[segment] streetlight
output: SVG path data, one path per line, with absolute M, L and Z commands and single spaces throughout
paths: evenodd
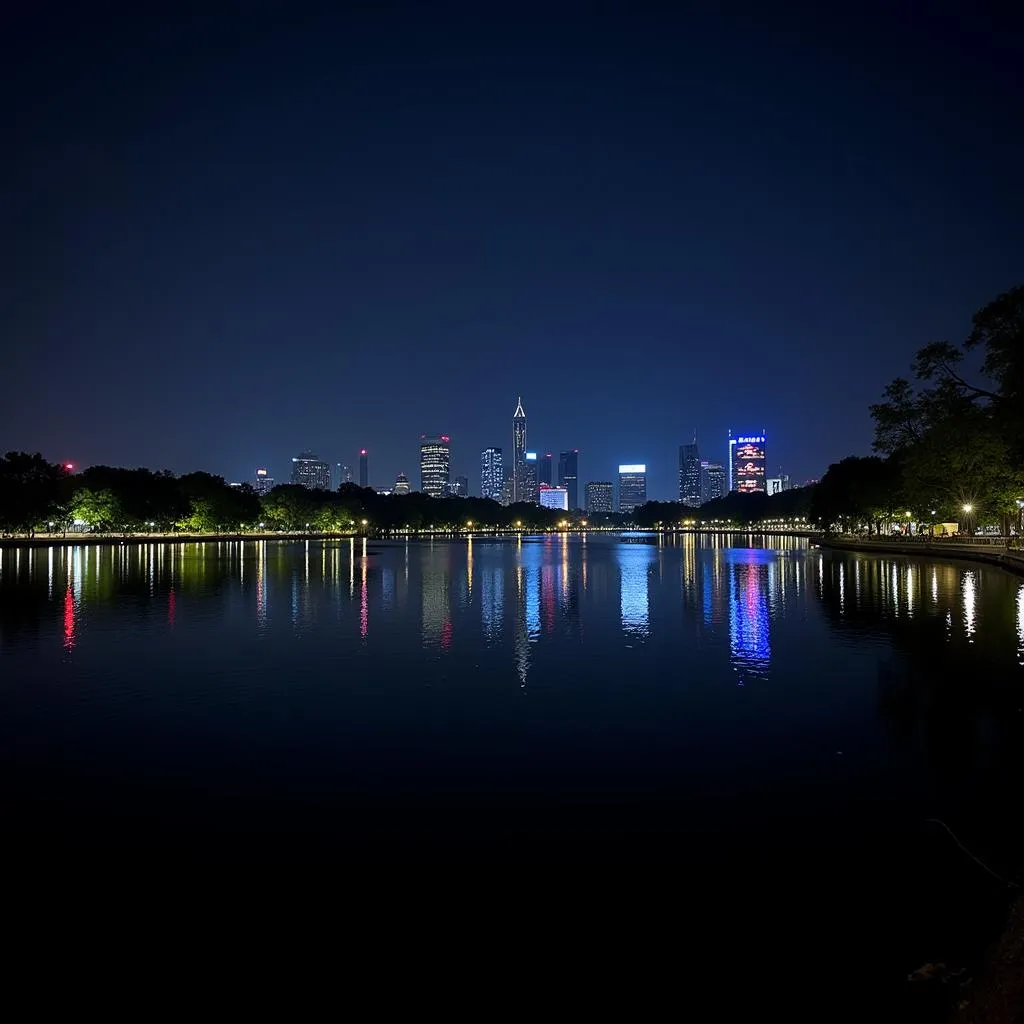
M 472 529 L 473 525 L 473 521 L 471 520 L 467 520 L 467 529 Z
M 368 520 L 364 518 L 361 521 L 362 526 L 365 527 L 368 525 Z
M 263 530 L 265 525 L 264 522 L 260 522 L 259 525 L 260 530 Z

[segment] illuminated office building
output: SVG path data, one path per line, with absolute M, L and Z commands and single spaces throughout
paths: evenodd
M 785 474 L 780 474 L 780 476 L 773 478 L 769 478 L 766 482 L 767 493 L 770 495 L 781 493 L 790 489 L 791 485 L 789 476 Z
M 350 466 L 339 462 L 336 467 L 338 476 L 338 487 L 346 483 L 353 483 L 353 474 Z
M 542 485 L 551 486 L 553 482 L 553 456 L 551 452 L 538 457 L 538 486 Z
M 398 473 L 393 490 L 394 495 L 406 495 L 410 493 L 411 488 L 409 480 L 404 473 Z
M 464 476 L 456 476 L 452 485 L 451 490 L 452 496 L 461 497 L 468 497 L 468 478 Z
M 539 505 L 542 507 L 562 511 L 568 511 L 568 493 L 566 489 L 561 487 L 553 487 L 541 484 L 539 488 Z
M 698 507 L 702 500 L 702 482 L 701 463 L 698 446 L 695 438 L 693 443 L 681 445 L 679 449 L 679 501 L 685 506 L 693 508 Z
M 448 497 L 450 486 L 450 437 L 446 435 L 424 436 L 420 440 L 420 490 L 434 498 Z
M 481 452 L 481 497 L 502 502 L 505 481 L 503 466 L 503 453 L 501 447 L 488 447 Z
M 524 497 L 524 484 L 526 448 L 526 416 L 520 397 L 513 417 L 513 449 L 512 472 L 512 502 L 520 502 L 528 499 Z M 534 466 L 534 479 L 536 479 L 536 471 Z
M 291 482 L 307 488 L 314 489 L 330 490 L 331 484 L 330 464 L 319 459 L 309 450 L 292 459 L 292 467 Z
M 565 488 L 568 494 L 569 508 L 573 510 L 579 509 L 578 496 L 578 450 L 560 452 L 558 476 L 558 485 Z
M 634 509 L 646 503 L 646 464 L 624 464 L 619 466 L 619 512 L 627 514 L 632 513 Z
M 729 490 L 741 493 L 766 493 L 766 459 L 765 434 L 729 436 Z
M 255 472 L 255 476 L 254 489 L 257 495 L 262 496 L 270 492 L 274 486 L 274 482 L 273 478 L 269 476 L 267 468 L 258 468 Z
M 724 497 L 728 489 L 728 480 L 725 467 L 720 463 L 713 463 L 706 461 L 701 462 L 701 503 Z
M 534 504 L 538 504 L 538 457 L 536 452 L 525 452 L 520 479 L 520 486 L 517 500 Z
M 359 465 L 359 486 L 364 488 L 368 487 L 368 453 L 365 448 L 360 450 Z
M 608 481 L 592 481 L 585 484 L 585 505 L 587 514 L 601 514 L 613 512 L 613 483 Z

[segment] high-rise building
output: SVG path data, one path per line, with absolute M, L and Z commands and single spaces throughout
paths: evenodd
M 525 470 L 526 440 L 526 416 L 520 396 L 513 417 L 513 458 L 512 462 L 513 502 L 528 500 L 523 495 L 523 479 Z
M 504 483 L 503 454 L 501 447 L 490 447 L 481 451 L 481 497 L 501 502 L 503 498 Z
M 569 508 L 573 510 L 579 509 L 578 496 L 578 450 L 560 452 L 558 475 L 558 485 L 565 488 L 568 494 Z
M 701 492 L 702 482 L 701 463 L 698 446 L 695 437 L 693 443 L 681 445 L 679 449 L 679 500 L 684 506 L 697 507 L 701 504 Z
M 538 486 L 542 485 L 551 486 L 553 482 L 553 457 L 552 453 L 546 453 L 538 458 Z
M 780 473 L 779 477 L 769 478 L 766 482 L 766 490 L 769 495 L 781 493 L 791 488 L 790 476 Z
M 459 475 L 455 477 L 451 489 L 452 496 L 459 497 L 468 497 L 468 477 Z
M 340 488 L 342 484 L 353 482 L 353 474 L 350 466 L 339 462 L 336 467 L 338 476 L 338 487 Z
M 510 474 L 504 478 L 502 504 L 506 507 L 514 503 L 514 476 Z
M 409 480 L 404 473 L 399 473 L 396 478 L 395 484 L 392 492 L 396 495 L 406 495 L 410 493 L 411 488 Z
M 729 441 L 729 490 L 741 493 L 764 493 L 766 489 L 766 450 L 764 433 L 756 435 L 740 435 L 734 438 L 730 432 Z
M 291 478 L 292 483 L 312 489 L 330 490 L 331 484 L 331 475 L 329 463 L 320 460 L 310 451 L 306 451 L 291 460 L 293 464 Z
M 275 487 L 273 478 L 269 476 L 267 468 L 257 468 L 255 472 L 255 478 L 254 489 L 257 495 L 261 496 L 266 494 Z
M 724 497 L 727 492 L 727 474 L 724 466 L 720 463 L 713 463 L 706 461 L 701 462 L 701 504 L 719 498 Z
M 591 481 L 586 484 L 585 489 L 586 511 L 587 515 L 609 513 L 613 512 L 613 483 L 606 481 Z
M 568 511 L 568 493 L 566 489 L 562 487 L 554 487 L 542 484 L 539 487 L 539 504 L 541 507 L 563 511 Z
M 363 488 L 368 487 L 368 451 L 364 448 L 360 450 L 359 459 L 359 486 Z
M 619 468 L 619 512 L 626 514 L 632 513 L 634 509 L 646 503 L 646 464 L 621 464 Z
M 525 452 L 520 481 L 518 501 L 537 504 L 538 500 L 538 474 L 537 469 L 538 457 L 536 452 Z
M 450 437 L 446 435 L 436 435 L 432 436 L 422 435 L 420 441 L 420 490 L 434 498 L 448 497 L 450 484 Z

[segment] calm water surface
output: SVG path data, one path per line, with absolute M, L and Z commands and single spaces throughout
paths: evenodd
M 591 536 L 427 543 L 269 542 L 8 549 L 0 553 L 0 739 L 9 846 L 31 856 L 56 849 L 101 858 L 114 850 L 202 863 L 220 858 L 312 863 L 342 859 L 570 865 L 582 872 L 618 862 L 662 870 L 691 915 L 706 901 L 769 896 L 832 942 L 870 921 L 885 924 L 863 961 L 903 969 L 957 943 L 998 900 L 1000 885 L 971 863 L 931 818 L 940 818 L 999 873 L 1013 872 L 1024 856 L 1016 805 L 1024 764 L 1024 581 L 984 567 L 808 550 L 803 541 Z

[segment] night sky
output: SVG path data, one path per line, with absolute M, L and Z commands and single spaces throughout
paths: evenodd
M 665 17 L 662 5 L 371 5 L 359 16 L 304 17 L 295 3 L 217 16 L 126 12 L 129 7 L 33 5 L 3 26 L 4 159 L 0 162 L 3 362 L 0 449 L 38 450 L 53 460 L 216 472 L 237 481 L 264 464 L 281 481 L 301 448 L 357 469 L 357 449 L 370 449 L 370 484 L 388 486 L 400 470 L 418 484 L 417 437 L 426 432 L 452 435 L 454 467 L 479 494 L 479 449 L 494 443 L 510 451 L 512 410 L 522 394 L 532 450 L 580 449 L 580 484 L 613 477 L 618 462 L 647 462 L 650 497 L 676 497 L 677 449 L 696 429 L 704 457 L 725 459 L 727 432 L 767 431 L 769 476 L 781 467 L 800 483 L 847 454 L 870 452 L 869 404 L 926 341 L 964 338 L 972 312 L 1024 276 L 1024 33 L 985 5 L 778 5 Z

